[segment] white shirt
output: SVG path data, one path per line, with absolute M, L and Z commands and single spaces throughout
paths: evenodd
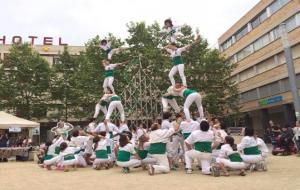
M 171 129 L 169 128 L 173 127 L 170 121 L 166 119 L 164 120 L 163 120 L 161 125 L 161 129 Z
M 179 92 L 175 92 L 174 89 L 174 88 L 175 87 L 171 86 L 167 89 L 167 93 L 164 95 L 169 96 L 170 95 L 175 96 L 179 96 Z
M 244 137 L 243 137 L 240 143 L 240 144 L 237 145 L 237 149 L 240 151 L 244 150 L 246 148 L 251 147 L 258 146 L 256 139 L 254 137 L 246 136 Z
M 57 139 L 55 139 L 53 140 L 53 144 L 52 144 L 48 147 L 48 151 L 47 154 L 50 155 L 54 155 L 55 153 L 55 149 L 58 145 L 59 147 L 61 143 L 65 141 L 64 140 L 62 136 Z
M 100 43 L 100 48 L 101 48 L 105 51 L 111 48 L 111 42 L 107 42 L 107 44 L 105 45 L 101 45 Z
M 150 139 L 149 140 L 150 143 L 167 143 L 169 141 L 169 137 L 171 137 L 175 132 L 174 128 L 172 126 L 171 128 L 167 130 L 163 129 L 158 129 L 154 131 L 151 131 L 149 135 Z
M 69 154 L 73 154 L 81 149 L 77 147 L 67 147 L 65 150 L 60 152 L 59 156 L 65 156 Z
M 140 137 L 148 133 L 147 132 L 146 130 L 142 128 L 138 128 L 136 134 L 136 140 L 139 140 Z
M 182 132 L 183 133 L 192 133 L 193 131 L 200 130 L 200 125 L 197 121 L 191 120 L 190 122 L 184 121 L 182 121 L 180 125 L 180 129 Z
M 260 151 L 264 153 L 268 153 L 269 151 L 268 147 L 267 146 L 264 141 L 260 138 L 256 138 L 257 144 Z
M 217 142 L 220 143 L 224 143 L 226 135 L 227 136 L 228 136 L 226 132 L 224 131 L 226 130 L 220 129 L 213 129 L 216 139 Z
M 210 130 L 206 131 L 196 130 L 198 131 L 193 131 L 189 137 L 185 140 L 185 142 L 191 145 L 195 144 L 197 142 L 213 142 L 214 138 L 214 134 L 213 131 Z
M 110 64 L 106 66 L 105 65 L 105 70 L 115 70 L 113 69 L 119 65 L 120 64 Z
M 130 152 L 132 154 L 136 154 L 136 152 L 133 144 L 129 143 L 123 147 L 119 147 L 119 150 L 126 151 L 126 152 Z
M 72 143 L 75 147 L 84 148 L 88 140 L 90 140 L 90 137 L 86 136 L 78 136 L 76 137 L 71 137 L 71 139 L 70 143 Z
M 109 140 L 106 138 L 101 138 L 99 142 L 98 143 L 97 148 L 96 146 L 96 151 L 99 150 L 107 150 L 107 146 L 111 145 L 109 144 Z
M 179 56 L 181 56 L 182 52 L 186 51 L 188 46 L 184 46 L 186 47 L 178 48 L 176 50 L 166 49 L 167 52 L 170 53 L 170 57 L 173 58 Z
M 223 158 L 228 158 L 228 156 L 234 153 L 238 153 L 237 151 L 233 151 L 232 147 L 228 144 L 223 144 L 225 145 L 222 145 L 220 150 L 219 153 L 218 157 Z
M 110 122 L 107 123 L 108 127 L 107 125 L 108 129 L 108 132 L 113 132 L 120 133 L 120 131 L 117 126 Z M 94 132 L 96 133 L 106 131 L 106 128 L 103 122 L 101 124 L 100 122 L 96 128 L 95 128 Z
M 124 132 L 125 131 L 129 132 L 130 131 L 128 125 L 126 124 L 122 124 L 119 128 L 120 133 Z
M 295 139 L 298 140 L 299 140 L 300 134 L 300 127 L 294 127 L 293 130 Z
M 96 127 L 96 123 L 94 122 L 90 122 L 92 123 L 89 123 L 86 129 L 86 131 L 91 133 L 92 132 L 94 131 Z

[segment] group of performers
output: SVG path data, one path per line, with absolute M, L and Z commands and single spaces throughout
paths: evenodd
M 45 144 L 41 151 L 41 167 L 51 170 L 54 166 L 59 170 L 68 171 L 72 168 L 92 166 L 97 170 L 110 168 L 116 165 L 122 168 L 123 173 L 129 173 L 131 168 L 142 168 L 148 170 L 149 175 L 168 172 L 179 169 L 181 163 L 186 170 L 187 175 L 193 173 L 193 164 L 195 160 L 198 168 L 206 175 L 220 176 L 222 170 L 225 176 L 229 176 L 229 170 L 238 170 L 240 175 L 245 176 L 245 169 L 256 170 L 266 170 L 266 161 L 268 149 L 263 141 L 256 136 L 252 128 L 246 128 L 240 144 L 236 145 L 233 137 L 227 135 L 224 124 L 217 119 L 205 119 L 202 104 L 202 98 L 199 92 L 188 88 L 184 70 L 184 61 L 181 54 L 191 48 L 193 44 L 179 48 L 176 44 L 176 39 L 182 27 L 173 26 L 171 19 L 166 19 L 164 29 L 172 43 L 163 48 L 171 55 L 173 66 L 169 74 L 171 85 L 162 96 L 163 111 L 161 124 L 155 122 L 149 127 L 143 125 L 127 127 L 124 110 L 120 97 L 116 93 L 113 86 L 114 76 L 114 68 L 129 63 L 125 62 L 112 64 L 112 55 L 126 49 L 120 48 L 113 49 L 107 40 L 102 40 L 100 46 L 107 54 L 107 58 L 102 61 L 105 71 L 105 77 L 103 85 L 104 94 L 96 105 L 95 113 L 88 126 L 83 130 L 74 130 L 72 125 L 62 121 L 52 130 L 56 135 L 52 141 Z M 117 124 L 112 123 L 111 116 L 115 108 L 120 112 L 120 119 Z M 192 117 L 190 111 L 190 106 L 195 102 L 199 111 Z M 176 100 L 178 96 L 184 98 L 183 114 Z M 182 83 L 176 83 L 173 76 L 178 72 Z M 96 122 L 101 110 L 104 115 L 104 120 L 98 123 Z M 170 106 L 175 113 L 175 117 L 171 113 Z

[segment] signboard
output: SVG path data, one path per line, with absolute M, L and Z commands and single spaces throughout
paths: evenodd
M 10 127 L 9 129 L 9 133 L 20 133 L 21 132 L 21 128 L 19 127 Z
M 259 100 L 258 102 L 259 106 L 266 106 L 272 104 L 278 103 L 283 101 L 283 97 L 281 96 L 277 96 L 267 99 Z
M 0 45 L 5 45 L 10 43 L 12 44 L 16 44 L 21 43 L 25 41 L 29 42 L 31 45 L 35 45 L 37 40 L 42 41 L 42 45 L 52 45 L 57 44 L 61 46 L 69 45 L 67 43 L 63 43 L 63 41 L 61 37 L 59 37 L 56 39 L 53 37 L 40 37 L 31 35 L 26 38 L 25 38 L 21 36 L 13 36 L 10 38 L 4 35 L 2 37 L 0 34 Z

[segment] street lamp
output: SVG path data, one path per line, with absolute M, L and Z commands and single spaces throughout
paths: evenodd
M 300 121 L 300 102 L 299 95 L 296 82 L 296 77 L 294 65 L 293 60 L 292 53 L 288 37 L 288 33 L 287 30 L 286 25 L 287 24 L 283 23 L 281 25 L 280 23 L 281 38 L 284 50 L 285 57 L 287 65 L 288 70 L 288 74 L 290 86 L 292 94 L 294 104 L 296 119 L 297 117 L 297 121 Z

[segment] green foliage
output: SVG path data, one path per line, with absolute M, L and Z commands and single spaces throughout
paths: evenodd
M 38 117 L 39 111 L 47 106 L 48 110 L 58 113 L 52 116 L 54 119 L 60 117 L 81 119 L 92 116 L 95 104 L 103 94 L 104 67 L 102 65 L 101 61 L 108 56 L 99 46 L 101 38 L 97 36 L 85 43 L 86 51 L 77 56 L 70 55 L 67 48 L 59 55 L 59 64 L 53 65 L 51 70 L 45 60 L 40 57 L 37 52 L 34 52 L 28 44 L 20 45 L 14 45 L 10 51 L 9 57 L 5 60 L 0 68 L 0 75 L 1 79 L 0 86 L 1 108 L 19 110 L 28 117 Z M 232 83 L 229 79 L 230 74 L 235 65 L 231 64 L 229 60 L 221 56 L 219 51 L 215 49 L 209 49 L 207 41 L 200 36 L 197 30 L 195 34 L 190 26 L 185 26 L 182 30 L 183 35 L 178 40 L 179 46 L 185 46 L 195 41 L 197 36 L 200 40 L 193 45 L 189 51 L 184 53 L 183 57 L 185 64 L 185 72 L 187 79 L 188 87 L 199 91 L 204 95 L 203 102 L 205 110 L 214 115 L 219 116 L 223 116 L 228 114 L 228 112 L 239 113 L 237 104 L 238 98 L 236 85 Z M 110 34 L 106 39 L 112 42 L 112 47 L 129 46 L 129 49 L 113 56 L 112 63 L 118 63 L 130 60 L 130 64 L 116 68 L 114 86 L 117 94 L 121 94 L 129 82 L 136 72 L 140 59 L 143 68 L 149 77 L 151 78 L 163 94 L 170 85 L 168 74 L 172 67 L 170 55 L 161 48 L 171 42 L 169 42 L 158 23 L 147 25 L 143 22 L 132 22 L 127 25 L 129 35 L 124 41 Z M 176 75 L 176 81 L 180 81 L 179 74 Z M 184 102 L 179 99 L 180 105 Z
M 28 118 L 35 117 L 39 118 L 44 117 L 45 113 L 40 111 L 46 109 L 48 101 L 48 96 L 47 91 L 49 87 L 50 77 L 50 70 L 49 65 L 37 52 L 33 51 L 29 44 L 19 44 L 17 45 L 13 45 L 11 49 L 10 48 L 10 53 L 2 63 L 0 70 L 1 75 L 0 84 L 0 101 L 1 109 L 5 108 L 13 111 L 18 113 L 18 115 Z

